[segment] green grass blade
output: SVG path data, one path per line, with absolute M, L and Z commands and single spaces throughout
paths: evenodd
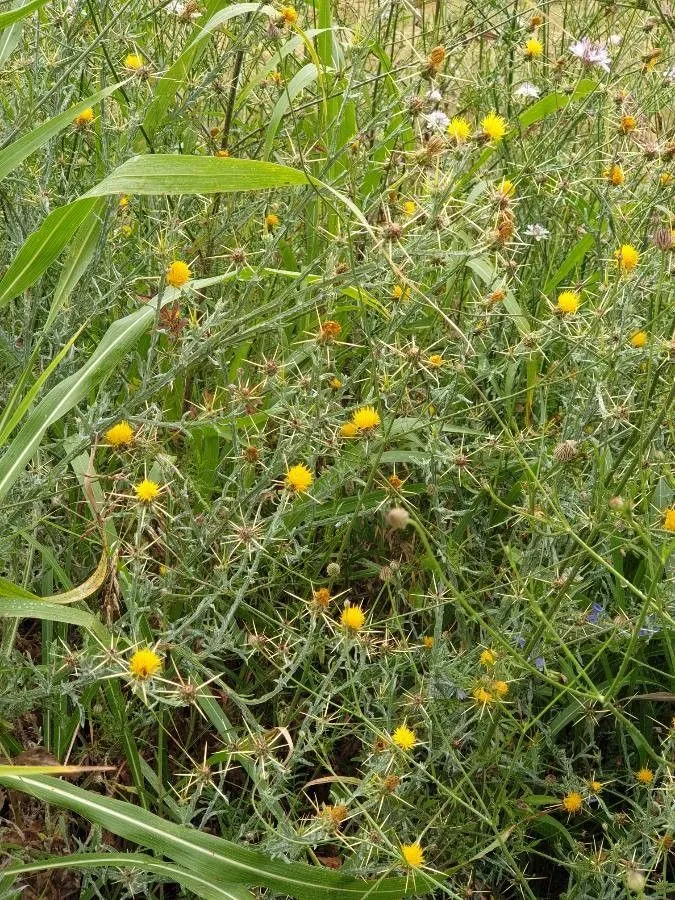
M 71 810 L 127 840 L 143 845 L 171 858 L 177 863 L 208 878 L 221 879 L 225 882 L 266 886 L 276 891 L 301 900 L 316 900 L 320 898 L 363 900 L 389 900 L 421 893 L 420 889 L 425 883 L 424 877 L 418 877 L 415 884 L 407 878 L 386 878 L 369 882 L 318 867 L 269 859 L 265 854 L 248 847 L 243 847 L 218 837 L 174 824 L 131 804 L 99 795 L 49 777 L 20 777 L 2 774 L 0 781 L 5 786 L 28 793 L 51 804 Z
M 19 876 L 47 870 L 68 869 L 84 870 L 111 867 L 123 869 L 132 868 L 157 875 L 169 881 L 176 882 L 205 900 L 252 900 L 252 895 L 247 890 L 240 887 L 216 883 L 203 876 L 187 871 L 176 865 L 139 853 L 85 853 L 54 857 L 49 857 L 33 863 L 12 865 L 2 869 L 2 878 L 15 878 Z
M 3 29 L 17 22 L 26 17 L 46 4 L 49 0 L 29 0 L 29 2 L 15 9 L 0 13 L 0 29 Z
M 291 107 L 294 99 L 313 82 L 318 78 L 318 70 L 312 62 L 301 68 L 290 81 L 286 89 L 279 98 L 274 108 L 266 131 L 265 140 L 262 156 L 266 160 L 270 158 L 275 137 L 283 117 Z
M 19 598 L 1 597 L 0 602 L 0 618 L 32 618 L 57 622 L 64 622 L 82 627 L 97 635 L 98 637 L 107 641 L 109 637 L 107 631 L 98 619 L 92 614 L 83 610 L 72 607 L 52 604 L 39 600 L 30 600 Z

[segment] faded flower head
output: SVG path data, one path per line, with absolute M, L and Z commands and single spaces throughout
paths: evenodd
M 584 64 L 593 67 L 597 67 L 606 72 L 610 71 L 611 60 L 605 46 L 602 42 L 592 40 L 588 37 L 584 37 L 569 47 L 569 51 Z

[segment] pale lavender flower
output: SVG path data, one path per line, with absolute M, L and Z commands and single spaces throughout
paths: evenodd
M 450 120 L 446 114 L 438 109 L 426 116 L 426 122 L 429 129 L 435 131 L 440 131 L 444 132 L 446 130 Z
M 531 223 L 525 230 L 525 235 L 533 238 L 538 242 L 548 239 L 550 236 L 550 231 L 541 224 L 539 223 Z
M 434 88 L 427 93 L 427 100 L 432 103 L 440 103 L 443 98 L 441 93 L 438 89 Z
M 583 37 L 581 40 L 576 42 L 569 47 L 570 52 L 586 65 L 600 67 L 604 72 L 609 72 L 611 60 L 604 44 L 598 41 L 593 41 L 587 37 Z
M 514 92 L 515 97 L 523 99 L 527 99 L 529 98 L 536 99 L 540 97 L 541 91 L 537 86 L 529 82 L 523 82 Z

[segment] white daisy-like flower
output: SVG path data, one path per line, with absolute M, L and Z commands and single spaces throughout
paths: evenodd
M 443 98 L 441 93 L 438 89 L 434 88 L 427 93 L 427 100 L 432 103 L 440 103 Z
M 447 115 L 440 110 L 435 110 L 427 115 L 426 118 L 427 127 L 431 130 L 444 132 L 447 128 L 450 121 Z
M 569 47 L 569 51 L 583 63 L 589 66 L 596 66 L 606 72 L 610 71 L 611 60 L 604 44 L 598 41 L 593 41 L 587 37 L 583 37 L 581 40 L 576 42 Z
M 540 97 L 541 91 L 537 86 L 529 82 L 524 82 L 514 91 L 514 95 L 518 98 L 524 99 L 531 98 L 536 99 Z
M 533 238 L 538 242 L 548 239 L 550 236 L 550 231 L 540 223 L 532 223 L 526 227 L 524 234 Z

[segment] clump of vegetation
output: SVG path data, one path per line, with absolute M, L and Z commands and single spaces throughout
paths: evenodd
M 290 6 L 193 0 L 22 0 L 0 3 L 2 125 L 0 498 L 2 502 L 0 781 L 4 787 L 2 896 L 273 898 L 526 897 L 667 897 L 673 894 L 673 570 L 675 507 L 672 459 L 674 210 L 673 15 L 668 5 L 465 3 L 348 5 L 321 0 Z

